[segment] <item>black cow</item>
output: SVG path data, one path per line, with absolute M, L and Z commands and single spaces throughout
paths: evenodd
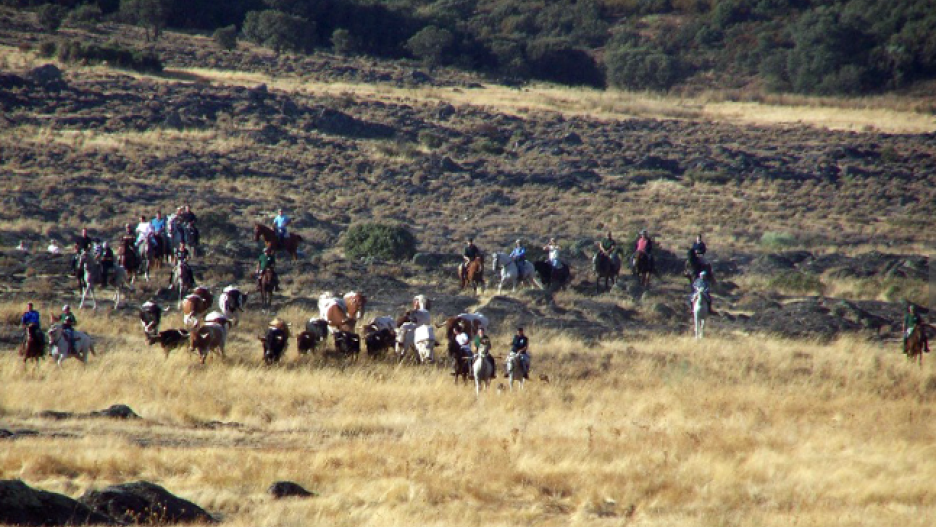
M 257 337 L 263 344 L 263 354 L 264 362 L 269 365 L 279 361 L 286 349 L 288 342 L 288 336 L 287 332 L 276 327 L 271 326 L 264 337 Z
M 161 322 L 161 316 L 163 312 L 168 311 L 168 307 L 164 310 L 157 304 L 147 301 L 140 307 L 139 312 L 140 319 L 145 333 L 150 336 L 155 335 L 159 332 L 159 326 Z
M 386 328 L 378 330 L 372 325 L 367 327 L 367 332 L 365 335 L 365 346 L 369 357 L 374 357 L 382 354 L 387 350 L 395 347 L 396 336 L 392 331 Z
M 338 353 L 342 355 L 357 357 L 361 349 L 360 342 L 360 336 L 354 333 L 343 331 L 334 332 L 335 348 Z
M 189 331 L 182 329 L 169 329 L 156 334 L 146 333 L 145 336 L 148 344 L 152 345 L 158 342 L 161 346 L 167 358 L 171 350 L 182 347 L 189 342 Z

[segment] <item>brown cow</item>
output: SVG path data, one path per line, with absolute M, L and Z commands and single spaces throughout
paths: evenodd
M 211 307 L 213 300 L 213 296 L 207 288 L 203 287 L 199 287 L 194 290 L 192 294 L 188 296 L 183 300 L 181 308 L 183 315 L 183 321 L 184 325 L 196 324 L 198 316 L 208 312 Z
M 195 351 L 199 354 L 201 364 L 204 364 L 210 351 L 215 350 L 223 359 L 224 355 L 225 331 L 222 326 L 215 324 L 208 324 L 202 327 L 198 327 L 197 320 L 195 326 L 190 333 L 190 351 Z

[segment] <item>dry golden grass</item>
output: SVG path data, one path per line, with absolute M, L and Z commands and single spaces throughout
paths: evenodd
M 863 98 L 852 103 L 816 98 L 775 99 L 770 103 L 713 100 L 709 97 L 680 97 L 641 92 L 560 87 L 546 84 L 535 84 L 519 89 L 487 84 L 481 89 L 445 88 L 399 88 L 366 84 L 309 82 L 301 77 L 271 76 L 256 73 L 195 68 L 187 68 L 169 71 L 203 81 L 235 85 L 253 85 L 264 83 L 270 88 L 291 92 L 410 103 L 445 103 L 480 106 L 508 114 L 520 115 L 531 112 L 550 111 L 572 116 L 578 115 L 601 119 L 620 119 L 636 117 L 691 119 L 762 125 L 786 124 L 815 126 L 832 130 L 869 131 L 892 133 L 924 133 L 936 130 L 936 116 L 890 99 L 871 100 Z
M 700 343 L 684 336 L 610 341 L 590 346 L 563 334 L 532 329 L 534 376 L 549 374 L 550 382 L 531 381 L 522 392 L 489 391 L 476 400 L 470 387 L 455 386 L 445 371 L 362 361 L 356 365 L 297 358 L 292 348 L 282 366 L 262 368 L 255 333 L 265 318 L 251 313 L 233 333 L 227 359 L 199 367 L 188 353 L 175 352 L 167 359 L 141 341 L 137 321 L 118 315 L 79 313 L 80 326 L 98 337 L 100 354 L 86 368 L 72 360 L 61 371 L 46 362 L 37 370 L 23 367 L 13 356 L 0 357 L 0 415 L 5 428 L 39 430 L 43 435 L 9 441 L 0 455 L 0 478 L 24 478 L 28 484 L 73 495 L 112 483 L 146 478 L 223 516 L 227 525 L 437 525 L 468 524 L 617 525 L 634 522 L 644 525 L 929 525 L 936 509 L 928 484 L 936 475 L 936 462 L 929 453 L 936 435 L 931 425 L 936 377 L 929 361 L 919 370 L 893 350 L 851 338 L 829 344 L 720 334 L 715 322 L 711 338 Z M 42 410 L 87 411 L 125 402 L 144 417 L 144 421 L 116 422 L 102 419 L 44 420 L 34 415 Z M 293 480 L 322 495 L 315 499 L 274 501 L 265 494 L 266 486 L 278 479 Z M 300 311 L 285 311 L 282 316 L 298 325 L 304 317 Z M 510 335 L 496 335 L 495 347 L 502 355 Z M 19 305 L 0 308 L 4 321 L 15 314 Z M 164 326 L 178 325 L 177 312 Z

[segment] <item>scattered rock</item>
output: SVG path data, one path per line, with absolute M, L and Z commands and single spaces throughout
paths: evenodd
M 89 491 L 82 496 L 79 501 L 94 511 L 111 517 L 120 522 L 137 524 L 144 523 L 161 524 L 197 522 L 212 523 L 217 521 L 199 506 L 187 500 L 177 497 L 158 485 L 145 481 L 110 486 L 100 491 Z
M 0 480 L 0 524 L 14 525 L 43 526 L 96 524 L 116 524 L 114 520 L 106 515 L 91 509 L 85 505 L 67 496 L 59 494 L 31 488 L 20 480 Z
M 317 496 L 317 494 L 310 492 L 301 486 L 295 483 L 287 481 L 279 481 L 274 483 L 269 487 L 268 491 L 274 498 L 278 499 L 286 497 L 310 497 Z
M 141 417 L 134 412 L 129 406 L 121 404 L 115 404 L 106 409 L 89 413 L 89 416 L 94 417 L 105 417 L 123 419 L 140 419 Z

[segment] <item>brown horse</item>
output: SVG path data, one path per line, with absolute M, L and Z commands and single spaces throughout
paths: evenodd
M 924 342 L 926 339 L 925 331 L 928 329 L 936 329 L 927 324 L 922 324 L 916 326 L 906 340 L 904 346 L 904 352 L 907 356 L 908 360 L 912 362 L 914 359 L 918 359 L 918 365 L 922 368 L 922 364 L 924 349 Z
M 19 354 L 23 359 L 24 364 L 31 359 L 35 360 L 36 365 L 38 366 L 39 360 L 45 356 L 45 348 L 46 344 L 42 334 L 37 324 L 29 324 L 25 329 L 25 337 L 20 347 Z
M 474 293 L 477 294 L 479 285 L 484 288 L 484 279 L 483 275 L 484 261 L 483 256 L 478 256 L 468 263 L 459 267 L 460 287 L 463 291 L 469 284 L 473 289 Z
M 639 283 L 644 287 L 649 288 L 652 271 L 652 267 L 649 255 L 646 252 L 638 251 L 635 256 L 634 274 L 638 277 Z
M 293 260 L 297 259 L 298 247 L 303 238 L 299 234 L 292 233 L 281 243 L 273 229 L 262 224 L 257 223 L 254 228 L 254 241 L 259 241 L 262 236 L 266 246 L 271 248 L 275 251 L 284 250 L 292 256 Z
M 125 236 L 119 243 L 118 252 L 118 264 L 125 269 L 130 278 L 130 282 L 133 283 L 134 279 L 140 268 L 140 261 L 135 248 L 133 238 L 129 236 Z
M 319 304 L 320 318 L 325 320 L 333 331 L 339 330 L 353 333 L 357 322 L 365 313 L 367 299 L 365 295 L 355 292 L 349 292 L 341 299 L 334 298 L 330 293 L 323 294 L 319 299 Z
M 257 283 L 261 299 L 261 309 L 271 309 L 273 292 L 277 283 L 277 277 L 275 271 L 271 268 L 267 268 L 262 273 Z

